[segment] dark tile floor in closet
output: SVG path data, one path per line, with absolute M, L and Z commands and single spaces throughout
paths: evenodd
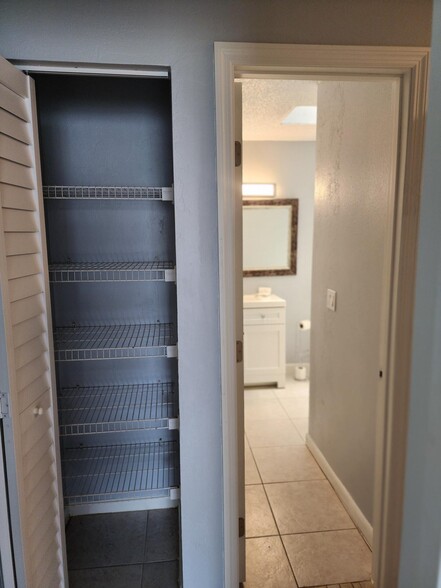
M 71 518 L 66 529 L 67 548 L 70 588 L 173 588 L 178 586 L 179 570 L 179 540 L 178 513 L 177 509 L 133 512 L 123 512 L 112 514 L 89 515 Z

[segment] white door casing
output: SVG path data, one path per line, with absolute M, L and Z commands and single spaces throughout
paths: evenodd
M 14 476 L 17 490 L 17 515 L 22 550 L 15 556 L 21 558 L 24 571 L 24 588 L 66 588 L 67 582 L 64 529 L 54 375 L 52 333 L 47 261 L 34 90 L 32 79 L 18 70 L 5 60 L 0 59 L 0 260 L 1 288 L 5 326 L 4 333 L 7 355 L 9 415 L 13 438 L 14 471 L 8 470 L 8 476 Z
M 234 79 L 238 77 L 258 77 L 282 79 L 365 79 L 391 77 L 400 81 L 400 142 L 397 157 L 397 185 L 392 249 L 393 253 L 390 298 L 388 302 L 387 330 L 388 334 L 385 373 L 384 393 L 378 404 L 377 452 L 374 509 L 374 576 L 378 586 L 392 588 L 397 587 L 402 517 L 404 472 L 410 374 L 416 247 L 426 104 L 429 48 L 291 45 L 240 43 L 215 43 L 215 62 L 219 238 L 222 406 L 224 479 L 224 519 L 225 587 L 236 586 L 239 578 L 237 527 L 237 504 L 233 504 L 237 491 L 238 479 L 236 466 L 237 436 L 231 427 L 237 423 L 237 400 L 231 380 L 235 377 L 234 334 L 235 285 L 232 279 L 235 274 L 235 239 L 236 209 L 231 197 L 230 187 L 234 181 L 233 152 L 234 124 Z
M 243 169 L 242 154 L 242 85 L 236 82 L 234 95 L 235 103 L 235 126 L 234 137 L 239 149 L 238 158 L 235 164 L 235 170 L 234 197 L 237 222 L 235 228 L 235 239 L 240 245 L 235 252 L 235 280 L 240 286 L 235 289 L 235 306 L 236 340 L 239 345 L 239 349 L 236 353 L 236 384 L 237 406 L 237 436 L 238 458 L 237 464 L 238 472 L 238 519 L 245 521 L 245 470 L 244 455 L 245 449 L 244 444 L 245 440 L 243 427 L 244 417 L 244 368 L 243 353 L 240 348 L 244 343 L 243 310 L 243 269 L 242 246 L 243 235 L 242 216 L 242 173 Z M 239 524 L 240 535 L 239 540 L 239 578 L 241 582 L 245 581 L 246 571 L 245 524 Z

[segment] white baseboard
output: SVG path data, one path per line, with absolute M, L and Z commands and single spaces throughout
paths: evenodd
M 348 512 L 354 523 L 364 537 L 369 546 L 372 548 L 373 538 L 373 530 L 372 526 L 366 518 L 344 485 L 338 477 L 316 444 L 310 435 L 311 434 L 307 434 L 306 439 L 306 444 L 326 476 Z

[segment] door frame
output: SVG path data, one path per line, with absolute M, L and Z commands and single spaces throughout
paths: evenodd
M 48 256 L 47 258 L 43 199 L 41 185 L 41 167 L 39 151 L 38 120 L 33 74 L 86 75 L 130 78 L 134 77 L 170 79 L 171 74 L 169 66 L 160 66 L 101 63 L 40 61 L 11 59 L 7 61 L 22 72 L 29 76 L 33 131 L 36 142 L 35 165 L 36 182 L 39 199 L 39 220 L 41 228 L 43 247 L 42 253 L 43 261 L 43 273 L 48 277 Z M 25 585 L 25 570 L 22 544 L 17 484 L 14 473 L 15 467 L 15 450 L 12 418 L 8 417 L 5 421 L 4 433 L 5 433 L 6 489 L 10 498 L 9 504 L 12 547 L 17 585 L 21 587 Z M 58 490 L 61 524 L 62 555 L 65 587 L 68 587 L 68 566 L 66 550 L 66 535 L 65 528 L 66 516 L 64 512 L 64 496 L 62 483 L 57 402 L 57 389 L 55 378 L 54 356 L 52 334 L 52 319 L 49 283 L 46 279 L 45 288 L 46 294 L 46 314 L 48 322 L 49 346 L 53 414 L 57 475 L 59 483 Z M 9 392 L 9 381 L 6 381 L 8 369 L 0 370 L 0 383 Z M 1 344 L 4 339 L 0 335 L 0 368 L 7 354 Z M 0 334 L 4 324 L 4 315 L 0 314 Z M 2 298 L 0 290 L 0 310 L 2 307 Z M 0 487 L 0 502 L 3 496 Z
M 392 237 L 387 329 L 388 335 L 384 384 L 379 395 L 374 493 L 374 519 L 373 576 L 378 587 L 397 587 L 400 553 L 410 378 L 411 352 L 419 205 L 421 187 L 424 127 L 426 113 L 429 54 L 429 48 L 304 45 L 291 45 L 217 42 L 215 46 L 215 67 L 219 264 L 223 454 L 224 532 L 224 586 L 239 586 L 238 489 L 238 436 L 237 431 L 235 294 L 234 271 L 236 250 L 235 237 L 236 226 L 241 220 L 235 211 L 234 190 L 234 79 L 238 77 L 321 79 L 400 78 L 401 102 L 394 223 Z
M 2 575 L 3 585 L 12 588 L 16 587 L 15 569 L 10 518 L 8 492 L 6 473 L 6 468 L 4 447 L 3 428 L 2 420 L 0 416 L 0 521 L 2 521 L 0 528 L 0 574 Z

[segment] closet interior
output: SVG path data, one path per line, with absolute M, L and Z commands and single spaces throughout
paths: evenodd
M 151 78 L 81 75 L 35 74 L 40 149 L 54 340 L 62 478 L 66 519 L 79 515 L 179 507 L 179 425 L 176 285 L 171 112 L 171 86 L 169 76 Z

